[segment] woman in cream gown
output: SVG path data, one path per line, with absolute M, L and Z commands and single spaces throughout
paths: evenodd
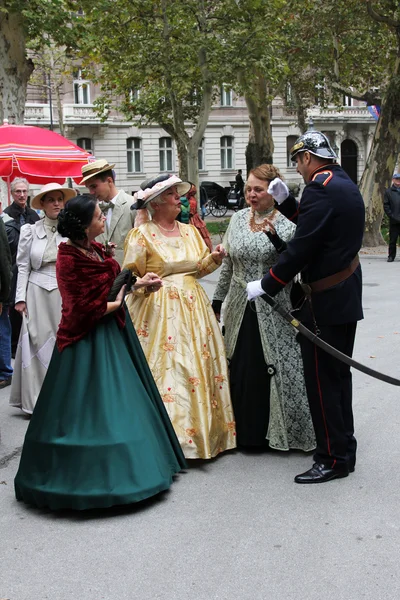
M 45 217 L 32 224 L 26 224 L 21 229 L 17 255 L 18 273 L 15 308 L 23 317 L 22 325 L 17 349 L 9 404 L 28 414 L 32 414 L 48 367 L 55 343 L 57 328 L 61 318 L 61 299 L 57 284 L 55 266 L 59 243 L 66 240 L 57 231 L 57 217 L 65 202 L 76 194 L 73 189 L 61 187 L 57 182 L 44 185 L 40 193 L 32 199 L 31 208 L 42 209 Z
M 186 458 L 211 458 L 224 451 L 236 447 L 235 426 L 229 391 L 229 385 L 224 345 L 220 330 L 209 301 L 198 280 L 218 269 L 225 252 L 220 245 L 211 254 L 195 227 L 174 221 L 180 210 L 180 196 L 188 191 L 189 186 L 174 176 L 161 176 L 148 183 L 146 188 L 138 193 L 135 208 L 149 208 L 153 213 L 153 219 L 132 230 L 125 240 L 125 254 L 123 266 L 140 277 L 151 270 L 163 279 L 163 286 L 158 292 L 149 294 L 142 290 L 129 295 L 127 305 L 144 352 Z

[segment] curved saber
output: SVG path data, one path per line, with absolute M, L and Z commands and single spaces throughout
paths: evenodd
M 350 366 L 366 374 L 367 375 L 395 386 L 400 386 L 400 380 L 372 369 L 358 362 L 336 349 L 320 338 L 296 319 L 292 314 L 277 303 L 272 297 L 267 294 L 263 294 L 261 297 L 279 314 L 288 322 L 300 333 L 313 343 L 332 356 Z

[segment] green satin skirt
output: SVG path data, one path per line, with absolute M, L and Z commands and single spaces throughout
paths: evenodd
M 62 353 L 55 349 L 35 408 L 26 434 L 19 467 L 15 480 L 15 491 L 17 499 L 38 507 L 48 507 L 52 509 L 91 509 L 138 502 L 169 488 L 176 473 L 187 465 L 128 314 L 125 329 L 120 330 L 112 315 L 101 320 L 94 330 L 80 341 L 64 349 Z

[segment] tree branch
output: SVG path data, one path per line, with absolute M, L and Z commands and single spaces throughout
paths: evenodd
M 400 27 L 400 21 L 396 21 L 393 19 L 384 15 L 382 15 L 375 11 L 376 10 L 372 7 L 372 3 L 371 0 L 367 0 L 366 4 L 367 6 L 367 11 L 371 18 L 378 22 L 384 23 L 389 26 L 396 29 Z
M 349 87 L 342 86 L 337 82 L 331 82 L 330 86 L 346 95 L 351 97 L 357 100 L 366 102 L 368 106 L 375 105 L 375 104 L 380 105 L 383 99 L 374 92 L 375 91 L 369 90 L 365 91 L 365 92 L 354 90 Z

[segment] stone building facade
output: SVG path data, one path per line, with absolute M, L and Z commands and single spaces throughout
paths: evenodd
M 115 170 L 118 187 L 130 193 L 136 191 L 143 180 L 164 171 L 178 172 L 176 147 L 172 139 L 157 125 L 140 128 L 133 124 L 125 121 L 121 114 L 113 113 L 102 123 L 92 104 L 99 93 L 95 86 L 79 77 L 79 71 L 75 80 L 65 88 L 63 96 L 63 119 L 66 137 L 78 145 L 92 152 L 96 158 L 104 158 L 116 164 Z M 234 180 L 237 169 L 246 170 L 245 153 L 249 130 L 247 110 L 244 100 L 227 89 L 221 89 L 220 100 L 213 108 L 199 153 L 200 181 L 213 181 L 223 186 Z M 355 181 L 359 182 L 370 147 L 375 127 L 375 121 L 364 105 L 345 97 L 342 108 L 313 106 L 308 112 L 316 128 L 326 133 L 338 152 L 341 163 Z M 288 151 L 299 134 L 295 114 L 290 112 L 280 98 L 275 98 L 272 108 L 272 128 L 274 144 L 274 163 L 281 171 L 287 182 L 301 183 L 301 178 L 290 160 Z M 52 119 L 55 131 L 59 131 L 55 104 L 43 103 L 44 98 L 34 90 L 29 89 L 24 123 L 49 128 Z

